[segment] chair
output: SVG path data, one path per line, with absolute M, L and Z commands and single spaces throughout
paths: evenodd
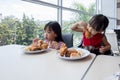
M 71 47 L 73 47 L 73 34 L 71 33 L 72 34 L 68 33 L 70 34 L 63 34 L 62 37 L 68 48 Z
M 117 36 L 118 44 L 120 47 L 120 29 L 114 29 L 114 33 L 115 32 Z
M 106 31 L 105 35 L 106 35 L 108 41 L 111 45 L 111 49 L 114 55 L 120 55 L 120 52 L 117 39 L 117 36 L 115 32 L 111 30 L 112 31 Z

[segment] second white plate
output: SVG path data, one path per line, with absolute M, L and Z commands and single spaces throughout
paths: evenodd
M 58 57 L 62 59 L 69 60 L 75 60 L 82 59 L 90 55 L 90 52 L 88 50 L 80 48 L 76 48 L 74 49 L 79 50 L 83 52 L 83 54 L 79 57 L 70 57 L 60 56 L 60 53 L 57 53 Z

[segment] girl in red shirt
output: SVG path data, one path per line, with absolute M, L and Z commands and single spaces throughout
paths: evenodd
M 96 14 L 98 15 L 94 15 L 90 20 L 88 24 L 83 21 L 78 22 L 74 24 L 73 24 L 71 29 L 78 32 L 83 32 L 83 37 L 81 47 L 86 48 L 91 52 L 96 54 L 98 54 L 96 55 L 103 54 L 107 55 L 112 53 L 110 52 L 111 46 L 107 40 L 108 39 L 104 36 L 106 35 L 104 34 L 107 27 L 109 23 L 109 21 L 107 17 L 101 14 Z

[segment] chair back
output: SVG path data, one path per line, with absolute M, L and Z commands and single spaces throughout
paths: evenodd
M 68 48 L 71 47 L 73 47 L 73 34 L 71 33 L 67 34 L 63 34 L 62 37 Z
M 120 42 L 120 29 L 114 29 L 115 32 L 117 36 L 117 38 Z
M 109 43 L 111 44 L 111 49 L 113 53 L 114 55 L 114 53 L 118 53 L 119 55 L 119 48 L 118 44 L 117 37 L 116 33 L 113 31 L 109 32 L 106 32 L 105 34 Z

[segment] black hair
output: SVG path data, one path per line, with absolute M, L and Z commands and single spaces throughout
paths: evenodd
M 62 36 L 61 27 L 57 21 L 51 21 L 47 23 L 44 28 L 44 32 L 48 27 L 49 30 L 53 30 L 57 36 L 56 35 L 55 41 L 59 42 L 60 41 L 64 42 Z
M 90 20 L 89 23 L 90 27 L 94 28 L 96 31 L 102 31 L 100 30 L 105 31 L 109 23 L 109 21 L 107 17 L 102 14 L 96 14 L 98 15 L 94 15 Z

